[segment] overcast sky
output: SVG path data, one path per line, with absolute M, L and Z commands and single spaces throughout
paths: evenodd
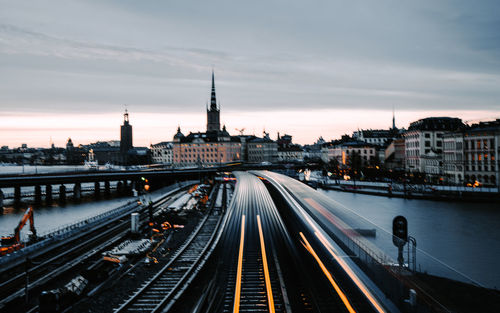
M 51 138 L 58 145 L 63 145 L 69 136 L 77 144 L 98 140 L 118 139 L 124 104 L 129 109 L 134 130 L 134 145 L 139 146 L 171 139 L 178 124 L 186 132 L 206 129 L 205 105 L 210 96 L 210 72 L 215 68 L 217 95 L 222 108 L 221 119 L 235 135 L 237 128 L 260 135 L 264 128 L 274 135 L 278 131 L 290 133 L 300 143 L 312 142 L 321 135 L 326 139 L 332 139 L 359 128 L 386 128 L 390 126 L 394 106 L 398 126 L 407 127 L 409 122 L 426 116 L 451 115 L 467 120 L 500 118 L 500 1 L 413 1 L 405 0 L 349 1 L 271 1 L 71 1 L 0 1 L 0 145 L 18 146 L 23 142 L 36 146 L 47 146 Z

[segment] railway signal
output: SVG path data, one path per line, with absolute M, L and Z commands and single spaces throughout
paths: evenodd
M 394 245 L 398 247 L 400 246 L 404 246 L 408 240 L 408 226 L 407 219 L 403 216 L 396 216 L 393 220 L 393 241 Z
M 393 220 L 393 244 L 398 247 L 398 262 L 400 267 L 403 267 L 404 263 L 403 250 L 404 245 L 408 242 L 408 226 L 407 219 L 403 216 L 396 216 Z

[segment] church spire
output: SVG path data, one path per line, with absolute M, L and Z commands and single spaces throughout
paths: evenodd
M 207 131 L 215 131 L 219 132 L 220 130 L 220 106 L 218 109 L 217 105 L 215 87 L 214 71 L 212 69 L 212 82 L 211 97 L 210 106 L 207 110 Z
M 392 125 L 392 129 L 396 129 L 395 120 L 395 108 L 393 104 L 393 112 Z
M 217 110 L 216 94 L 215 89 L 214 75 L 214 71 L 212 69 L 212 82 L 211 95 L 211 99 L 210 110 L 212 111 Z

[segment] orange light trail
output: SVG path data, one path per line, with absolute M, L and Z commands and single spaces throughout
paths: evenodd
M 318 231 L 316 231 L 315 234 L 330 253 L 349 276 L 366 297 L 375 309 L 379 312 L 385 312 L 385 311 L 365 285 L 351 269 L 347 263 L 334 252 L 334 248 L 330 245 L 324 236 Z M 304 198 L 306 202 L 317 210 L 326 218 L 346 235 L 351 236 L 355 233 L 347 229 L 336 220 L 329 211 L 328 211 L 322 206 L 311 198 Z
M 274 302 L 271 285 L 269 272 L 268 268 L 266 252 L 265 247 L 263 234 L 260 217 L 261 216 L 257 215 L 257 221 L 259 232 L 262 258 L 264 271 L 265 279 L 267 294 L 269 308 L 269 312 L 274 313 L 275 311 Z
M 351 269 L 347 263 L 334 252 L 334 248 L 328 243 L 326 239 L 321 233 L 315 232 L 315 234 L 322 243 L 343 269 L 350 277 L 357 286 L 363 293 L 370 302 L 375 309 L 379 312 L 385 312 L 385 311 L 368 289 L 365 285 L 357 276 Z
M 242 218 L 241 230 L 240 243 L 237 272 L 237 277 L 235 291 L 235 298 L 234 302 L 233 311 L 234 313 L 238 313 L 240 305 L 241 285 L 242 268 L 243 256 L 244 241 L 245 227 L 245 215 L 243 215 Z
M 301 231 L 300 233 L 299 233 L 303 240 L 305 244 L 305 247 L 308 251 L 316 260 L 322 270 L 332 285 L 344 304 L 349 312 L 352 313 L 356 313 L 356 312 L 351 305 L 349 301 L 343 292 L 333 278 L 331 274 L 325 266 L 305 237 Z

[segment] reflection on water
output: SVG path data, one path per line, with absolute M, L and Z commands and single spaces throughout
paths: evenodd
M 500 269 L 497 264 L 500 257 L 500 209 L 498 203 L 477 203 L 412 200 L 382 197 L 319 189 L 317 190 L 344 205 L 389 233 L 392 233 L 392 221 L 395 216 L 402 215 L 408 219 L 410 235 L 416 238 L 418 248 L 426 252 L 460 272 L 485 286 L 492 288 L 500 288 Z M 428 272 L 443 271 L 444 266 L 436 267 L 437 261 L 432 260 L 421 253 L 417 253 L 417 263 L 421 265 L 422 270 L 430 270 Z M 380 240 L 385 236 L 377 234 L 378 239 L 372 239 L 378 246 L 396 260 L 395 248 L 390 240 Z

